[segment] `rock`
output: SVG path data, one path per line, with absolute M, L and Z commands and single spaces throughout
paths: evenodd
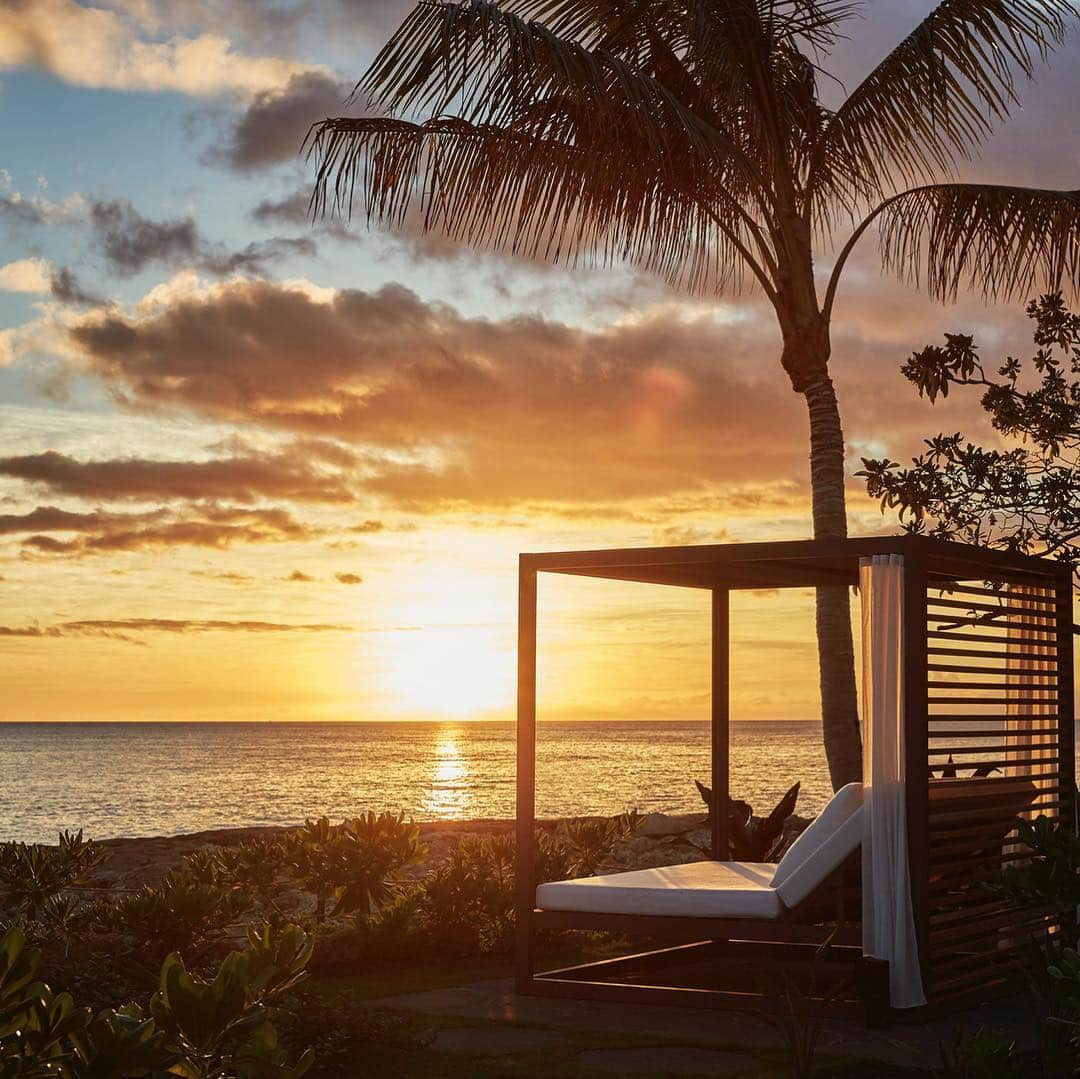
M 685 837 L 686 841 L 705 852 L 709 851 L 711 847 L 712 839 L 711 829 L 703 828 L 696 828 L 687 833 Z
M 638 829 L 636 835 L 654 838 L 665 836 L 684 834 L 696 825 L 700 820 L 700 815 L 671 815 L 659 812 L 655 812 L 646 815 Z

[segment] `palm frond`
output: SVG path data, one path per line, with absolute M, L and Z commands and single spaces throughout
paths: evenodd
M 707 115 L 688 106 L 666 85 L 628 58 L 603 48 L 592 49 L 560 35 L 540 22 L 528 22 L 490 0 L 466 0 L 460 3 L 422 0 L 379 54 L 355 90 L 394 116 L 409 117 L 455 115 L 475 126 L 514 127 L 533 136 L 566 142 L 572 135 L 585 145 L 613 125 L 632 126 L 643 149 L 660 162 L 680 161 L 688 142 L 695 153 L 722 170 L 727 182 L 747 190 L 762 185 L 754 162 L 724 129 L 717 114 Z M 569 110 L 577 114 L 572 134 L 561 122 Z
M 952 300 L 962 286 L 974 287 L 990 300 L 1019 300 L 1043 290 L 1076 289 L 1080 284 L 1080 191 L 1059 191 L 972 184 L 944 184 L 918 188 L 889 199 L 879 212 L 881 250 L 885 267 L 941 300 Z
M 991 131 L 995 122 L 1006 118 L 1017 103 L 1017 76 L 1032 77 L 1036 64 L 1064 39 L 1068 21 L 1076 12 L 1069 0 L 944 0 L 863 81 L 834 113 L 815 152 L 815 179 L 827 194 L 848 201 L 883 196 L 901 184 L 918 184 L 953 166 L 958 158 L 970 157 Z
M 330 208 L 350 212 L 355 191 L 361 192 L 367 217 L 400 226 L 418 202 L 422 228 L 473 244 L 555 262 L 576 262 L 584 257 L 606 262 L 623 260 L 655 272 L 684 287 L 702 289 L 706 281 L 720 287 L 736 286 L 753 239 L 747 235 L 738 207 L 702 184 L 695 186 L 693 170 L 688 169 L 680 189 L 669 184 L 666 169 L 628 141 L 626 130 L 615 128 L 585 147 L 576 142 L 524 135 L 512 128 L 472 124 L 461 118 L 449 117 L 418 123 L 384 118 L 328 120 L 314 128 L 311 147 L 318 163 L 313 208 L 319 214 Z

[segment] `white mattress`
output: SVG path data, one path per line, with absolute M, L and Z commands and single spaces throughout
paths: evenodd
M 536 890 L 536 906 L 542 909 L 600 913 L 733 918 L 775 919 L 780 916 L 784 905 L 770 882 L 777 868 L 776 864 L 706 861 L 542 884 Z

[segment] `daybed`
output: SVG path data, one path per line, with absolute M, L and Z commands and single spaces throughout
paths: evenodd
M 1017 839 L 1015 817 L 1043 815 L 1074 829 L 1075 797 L 1071 572 L 1053 561 L 906 535 L 881 538 L 521 555 L 519 579 L 517 890 L 517 989 L 526 994 L 759 1008 L 765 982 L 826 963 L 832 976 L 814 991 L 822 1011 L 862 1010 L 869 1021 L 980 1001 L 1015 986 L 1032 943 L 1058 931 L 1064 912 L 1023 908 L 987 888 L 1000 868 L 1029 856 Z M 729 591 L 858 585 L 862 611 L 862 688 L 863 783 L 843 787 L 777 865 L 728 862 L 727 813 L 712 812 L 711 861 L 548 883 L 535 880 L 537 580 L 545 572 L 706 589 L 712 594 L 712 786 L 717 807 L 729 802 Z M 540 974 L 535 969 L 536 933 L 555 930 L 597 930 L 642 939 L 649 951 Z

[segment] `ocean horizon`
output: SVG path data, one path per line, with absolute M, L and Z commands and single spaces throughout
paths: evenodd
M 260 721 L 2 721 L 0 746 L 0 839 L 54 843 L 58 831 L 82 829 L 89 838 L 176 835 L 221 828 L 290 825 L 324 814 L 336 820 L 368 810 L 401 812 L 418 821 L 513 818 L 515 745 L 513 721 L 418 721 L 414 720 Z M 704 809 L 693 781 L 709 779 L 709 723 L 696 720 L 550 720 L 538 723 L 537 814 L 540 818 L 639 811 L 677 813 Z M 831 794 L 818 721 L 809 720 L 732 722 L 731 791 L 765 811 L 797 780 L 802 783 L 798 810 L 815 814 Z

